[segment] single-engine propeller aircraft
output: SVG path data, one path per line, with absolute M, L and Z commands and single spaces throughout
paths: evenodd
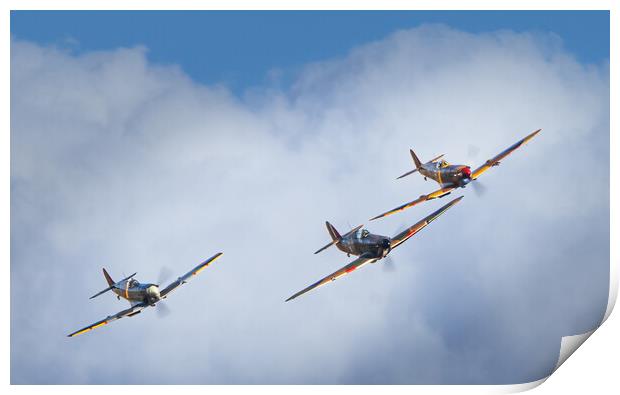
M 443 154 L 425 163 L 421 162 L 413 150 L 409 150 L 416 168 L 398 177 L 400 179 L 418 171 L 425 179 L 430 178 L 436 181 L 439 185 L 440 189 L 429 194 L 421 196 L 415 200 L 404 204 L 370 219 L 373 220 L 388 216 L 414 206 L 422 202 L 445 196 L 449 194 L 456 188 L 464 187 L 471 182 L 475 180 L 490 168 L 499 165 L 500 161 L 525 144 L 542 130 L 538 129 L 489 160 L 472 172 L 470 166 L 462 165 L 450 165 L 445 160 L 437 161 L 444 156 Z
M 115 283 L 104 268 L 103 273 L 109 286 L 105 289 L 90 297 L 90 300 L 108 291 L 112 291 L 116 294 L 118 299 L 123 298 L 129 301 L 131 307 L 72 333 L 67 336 L 70 337 L 76 336 L 107 324 L 110 322 L 126 317 L 131 317 L 139 313 L 147 307 L 152 306 L 164 299 L 174 290 L 181 285 L 185 284 L 190 279 L 197 274 L 222 255 L 221 251 L 208 259 L 161 290 L 157 284 L 148 283 L 142 284 L 133 278 L 138 273 L 135 273 Z
M 328 222 L 326 222 L 327 229 L 332 239 L 330 243 L 315 252 L 316 254 L 333 245 L 348 255 L 346 256 L 354 255 L 359 256 L 357 259 L 333 273 L 327 276 L 290 297 L 285 301 L 289 301 L 303 294 L 337 279 L 369 263 L 373 263 L 387 256 L 391 250 L 395 248 L 417 233 L 446 211 L 451 207 L 459 202 L 463 197 L 463 195 L 451 201 L 436 211 L 426 217 L 414 225 L 404 230 L 393 238 L 372 234 L 367 229 L 363 229 L 361 225 L 341 236 L 335 228 Z

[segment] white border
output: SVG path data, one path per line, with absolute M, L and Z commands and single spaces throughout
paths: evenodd
M 164 0 L 89 1 L 63 0 L 53 2 L 41 0 L 10 0 L 2 3 L 3 12 L 0 18 L 1 24 L 9 33 L 1 45 L 3 59 L 2 68 L 6 88 L 10 83 L 10 10 L 69 10 L 73 9 L 96 10 L 141 10 L 146 9 L 175 10 L 283 9 L 300 10 L 351 10 L 355 9 L 420 10 L 611 10 L 611 64 L 617 66 L 618 20 L 616 3 L 612 1 L 542 0 L 502 1 L 478 0 L 474 1 L 444 0 L 407 1 L 389 0 L 380 2 L 364 0 L 353 1 L 335 0 L 301 0 L 293 2 L 280 0 L 264 0 L 260 2 L 248 0 L 210 1 L 180 0 L 175 2 Z M 588 343 L 593 343 L 591 349 L 580 351 L 579 359 L 570 360 L 556 373 L 550 383 L 537 390 L 567 393 L 595 388 L 597 393 L 616 393 L 620 386 L 616 370 L 617 366 L 619 322 L 616 314 Z M 243 392 L 278 394 L 307 393 L 315 390 L 361 394 L 373 392 L 410 393 L 413 389 L 425 392 L 441 392 L 502 393 L 523 391 L 537 386 L 547 379 L 535 382 L 516 385 L 496 386 L 209 386 L 207 391 L 225 394 Z M 4 180 L 0 197 L 7 222 L 1 229 L 0 251 L 5 261 L 3 278 L 10 279 L 10 159 L 10 90 L 5 88 L 2 96 L 1 117 L 5 125 L 0 146 L 0 166 Z M 618 216 L 615 204 L 618 200 L 617 184 L 611 183 L 611 210 L 610 293 L 605 319 L 609 318 L 617 297 L 618 283 L 618 253 L 616 248 Z M 112 390 L 122 390 L 158 392 L 168 392 L 172 387 L 152 386 L 135 387 L 117 386 L 113 388 L 105 386 L 46 386 L 44 391 L 55 393 L 103 393 Z M 1 328 L 5 353 L 5 357 L 2 361 L 2 376 L 5 387 L 10 393 L 23 393 L 42 390 L 41 386 L 10 386 L 10 320 L 5 320 L 5 325 Z M 619 148 L 616 133 L 616 114 L 611 111 L 611 180 L 618 174 L 618 161 L 614 158 Z M 563 338 L 561 356 L 573 351 L 593 333 Z M 7 280 L 2 288 L 4 317 L 8 317 L 10 306 L 10 289 Z M 615 108 L 618 83 L 611 66 L 611 109 Z M 201 394 L 206 387 L 198 386 L 173 386 L 174 390 Z

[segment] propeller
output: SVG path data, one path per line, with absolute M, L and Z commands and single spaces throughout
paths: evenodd
M 480 151 L 480 149 L 478 146 L 471 144 L 469 144 L 467 150 L 467 154 L 470 159 L 476 158 L 478 155 Z
M 387 256 L 391 250 L 391 244 L 389 239 L 385 238 L 384 240 L 383 238 L 382 244 L 383 252 L 384 256 Z
M 389 242 L 389 240 L 385 239 L 384 242 L 384 248 L 386 248 L 387 246 L 388 252 L 386 255 L 382 260 L 382 267 L 383 271 L 387 273 L 394 272 L 396 271 L 396 267 L 395 263 L 393 259 L 389 254 L 390 251 L 391 253 L 391 246 Z M 407 225 L 400 225 L 398 231 L 394 234 L 399 234 L 407 228 Z
M 391 256 L 385 256 L 387 257 L 383 258 L 382 267 L 383 271 L 387 273 L 391 273 L 396 271 L 396 266 Z
M 474 191 L 478 197 L 482 197 L 486 192 L 487 189 L 485 185 L 481 183 L 477 180 L 474 180 L 474 181 L 470 183 L 471 184 Z
M 384 272 L 388 273 L 395 272 L 396 270 L 396 265 L 393 258 L 389 255 L 386 255 L 382 260 L 382 267 Z M 401 223 L 401 224 L 393 234 L 397 235 L 404 231 L 404 230 L 408 228 L 409 225 L 405 223 Z M 391 248 L 390 246 L 390 250 L 391 252 Z
M 166 266 L 162 266 L 159 273 L 158 278 L 158 287 L 164 286 L 164 284 L 168 282 L 172 276 L 173 272 L 170 268 Z M 162 300 L 157 303 L 156 308 L 157 314 L 159 318 L 164 318 L 171 314 L 171 311 L 167 304 Z
M 161 300 L 157 303 L 156 308 L 157 314 L 159 318 L 164 318 L 171 314 L 171 310 L 170 309 L 164 301 Z
M 172 273 L 171 269 L 166 266 L 163 266 L 160 270 L 158 278 L 158 283 L 157 281 L 158 286 L 161 286 L 168 282 L 168 280 L 172 277 Z
M 486 187 L 477 180 L 471 180 L 470 184 L 474 190 L 475 194 L 479 197 L 483 196 L 486 192 Z M 469 144 L 467 150 L 467 154 L 470 159 L 474 159 L 479 156 L 480 151 L 480 147 L 476 145 Z

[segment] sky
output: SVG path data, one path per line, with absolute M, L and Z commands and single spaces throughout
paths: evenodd
M 224 84 L 239 95 L 248 87 L 276 81 L 285 85 L 290 84 L 306 63 L 344 55 L 352 47 L 383 38 L 397 30 L 410 28 L 429 23 L 445 24 L 467 32 L 476 33 L 506 29 L 519 32 L 530 31 L 555 34 L 561 37 L 566 48 L 583 63 L 599 63 L 609 58 L 609 12 L 603 11 L 344 11 L 281 11 L 277 12 L 235 11 L 138 11 L 134 12 L 122 11 L 13 11 L 11 15 L 11 34 L 18 38 L 63 47 L 76 53 L 130 46 L 143 45 L 148 49 L 147 57 L 152 62 L 179 65 L 190 77 L 198 82 L 210 84 Z
M 11 384 L 499 384 L 528 382 L 549 375 L 557 360 L 561 337 L 589 331 L 599 323 L 606 309 L 609 279 L 609 85 L 608 14 L 577 13 L 459 14 L 364 14 L 360 16 L 264 14 L 260 22 L 251 15 L 166 14 L 11 13 Z M 377 214 L 437 187 L 414 175 L 398 181 L 394 178 L 412 168 L 409 147 L 426 160 L 444 152 L 448 161 L 476 166 L 539 127 L 543 133 L 480 178 L 484 194 L 465 188 L 462 202 L 391 253 L 394 270 L 377 263 L 286 304 L 283 299 L 352 260 L 333 248 L 316 255 L 311 253 L 330 240 L 323 223 L 328 219 L 341 233 Z M 115 279 L 137 271 L 138 281 L 156 282 L 163 267 L 179 276 L 219 250 L 225 255 L 166 301 L 171 313 L 161 318 L 153 308 L 72 339 L 65 335 L 128 306 L 109 295 L 87 298 L 107 286 L 100 270 L 104 266 Z M 443 198 L 366 225 L 372 232 L 391 236 L 447 202 Z M 320 22 L 330 39 L 302 27 Z M 164 37 L 156 25 L 177 26 Z M 296 31 L 283 38 L 280 32 L 293 25 Z M 257 34 L 258 23 L 270 28 Z

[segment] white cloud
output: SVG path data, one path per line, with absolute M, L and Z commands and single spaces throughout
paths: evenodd
M 224 87 L 197 84 L 176 67 L 151 64 L 144 48 L 127 48 L 79 55 L 14 39 L 11 54 L 11 285 L 11 381 L 15 383 L 496 383 L 535 380 L 554 366 L 561 336 L 590 329 L 602 316 L 607 298 L 609 250 L 609 65 L 581 65 L 564 50 L 558 37 L 507 31 L 473 35 L 441 26 L 423 26 L 353 49 L 347 56 L 306 66 L 291 88 L 255 90 L 238 99 Z M 392 254 L 398 270 L 388 274 L 377 264 L 287 304 L 283 299 L 349 261 L 335 249 L 315 256 L 311 253 L 329 239 L 322 222 L 328 219 L 342 230 L 436 187 L 418 177 L 395 181 L 395 177 L 411 167 L 407 148 L 413 147 L 424 160 L 445 152 L 449 161 L 477 165 L 538 127 L 544 132 L 481 179 L 488 191 L 480 198 L 467 187 L 464 201 Z M 155 281 L 162 265 L 180 274 L 220 249 L 226 255 L 167 302 L 174 314 L 160 320 L 152 310 L 71 340 L 65 334 L 126 307 L 106 295 L 91 301 L 86 298 L 105 285 L 99 269 L 105 265 L 115 278 L 137 270 L 139 280 Z M 368 226 L 372 232 L 390 235 L 446 202 L 430 202 Z

